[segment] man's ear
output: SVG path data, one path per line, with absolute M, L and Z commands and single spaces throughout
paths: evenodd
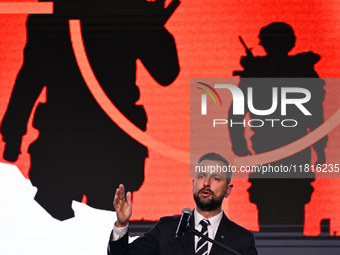
M 233 188 L 233 184 L 228 184 L 226 191 L 226 193 L 224 197 L 227 198 L 228 198 L 228 197 L 230 194 Z

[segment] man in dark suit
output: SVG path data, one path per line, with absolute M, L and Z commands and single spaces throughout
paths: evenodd
M 231 171 L 213 171 L 217 169 L 228 169 L 229 162 L 217 153 L 208 153 L 201 157 L 198 162 L 198 166 L 195 171 L 195 177 L 193 180 L 193 194 L 196 205 L 189 223 L 190 227 L 215 240 L 244 255 L 256 255 L 257 251 L 255 245 L 254 235 L 249 231 L 229 220 L 222 210 L 222 205 L 223 199 L 229 196 L 233 187 L 231 183 Z M 175 239 L 176 230 L 180 220 L 180 216 L 166 217 L 161 218 L 155 226 L 143 236 L 136 239 L 133 243 L 128 244 L 128 221 L 132 214 L 131 199 L 131 192 L 127 192 L 125 196 L 125 187 L 122 184 L 117 188 L 114 200 L 114 205 L 117 215 L 117 220 L 109 240 L 108 251 L 108 255 L 119 254 L 140 254 L 151 255 L 166 254 L 187 255 L 191 254 L 204 255 L 231 254 L 218 246 L 196 236 L 191 233 L 185 233 L 181 239 Z

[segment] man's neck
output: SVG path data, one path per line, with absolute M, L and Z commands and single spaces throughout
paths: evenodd
M 215 210 L 211 211 L 204 211 L 199 208 L 196 206 L 195 210 L 200 214 L 206 219 L 212 218 L 213 217 L 219 214 L 220 212 L 221 214 L 222 208 L 220 207 Z

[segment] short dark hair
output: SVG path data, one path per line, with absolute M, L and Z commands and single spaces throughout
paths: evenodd
M 198 166 L 202 161 L 206 160 L 210 160 L 223 162 L 226 166 L 230 166 L 229 162 L 223 157 L 219 154 L 214 152 L 209 152 L 211 153 L 207 153 L 200 157 L 197 164 Z M 232 173 L 231 168 L 227 168 L 230 170 L 226 172 L 227 174 L 227 183 L 228 185 L 231 181 L 232 177 Z

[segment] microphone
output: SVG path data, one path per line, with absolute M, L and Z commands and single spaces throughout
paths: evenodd
M 178 239 L 182 238 L 184 233 L 185 232 L 186 232 L 189 227 L 189 221 L 191 214 L 192 216 L 192 212 L 189 208 L 185 208 L 182 210 L 182 214 L 176 231 L 175 238 Z

